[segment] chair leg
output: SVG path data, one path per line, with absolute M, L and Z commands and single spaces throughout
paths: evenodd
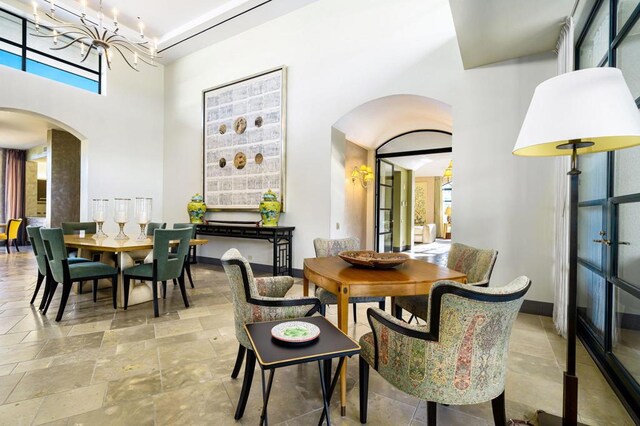
M 402 313 L 403 309 L 397 305 L 395 307 L 395 315 L 396 319 L 402 320 Z
M 232 370 L 231 378 L 236 379 L 242 366 L 246 350 L 245 346 L 239 345 L 238 352 L 236 360 L 233 371 Z
M 159 317 L 158 296 L 158 291 L 157 287 L 158 283 L 154 280 L 152 283 L 153 299 L 154 317 Z
M 71 289 L 72 283 L 63 283 L 62 295 L 58 311 L 56 318 L 56 322 L 62 321 L 61 320 L 64 312 L 68 299 Z
M 41 274 L 39 270 L 37 276 L 37 280 L 36 287 L 30 303 L 32 306 L 40 289 L 42 283 L 44 279 L 44 275 Z
M 50 289 L 45 307 L 44 306 L 43 314 L 47 315 L 46 314 L 52 301 L 54 295 L 58 285 L 57 280 L 56 282 L 53 278 L 50 280 L 51 284 Z
M 93 293 L 93 300 L 95 304 L 97 301 L 98 282 L 98 281 L 99 280 L 95 279 L 93 281 L 93 289 L 92 287 Z
M 20 252 L 19 247 L 17 241 L 17 239 L 15 239 L 13 240 L 14 244 L 14 245 L 17 251 Z
M 191 288 L 195 288 L 194 283 L 192 277 L 191 271 L 190 264 L 188 261 L 185 261 L 185 269 L 189 282 L 190 282 Z
M 322 316 L 326 316 L 326 304 L 321 304 L 320 307 L 319 312 Z
M 430 426 L 436 426 L 437 407 L 437 403 L 435 402 L 427 401 L 427 425 Z
M 117 309 L 117 298 L 118 276 L 116 273 L 112 278 L 112 289 L 113 309 Z
M 84 290 L 83 288 L 84 286 L 84 281 L 80 281 L 82 282 L 79 282 L 78 290 L 78 294 L 83 294 Z
M 172 281 L 173 281 L 174 286 L 177 286 L 178 285 L 178 281 L 174 278 Z
M 166 281 L 162 281 L 162 291 L 163 299 L 166 299 L 166 295 L 167 287 Z
M 184 275 L 182 275 L 178 278 L 179 284 L 179 285 L 183 300 L 186 308 L 188 308 L 189 304 L 187 295 L 186 291 Z
M 377 303 L 379 303 L 379 309 L 383 310 L 384 312 L 386 308 L 386 302 L 387 301 L 383 300 Z
M 357 304 L 355 303 L 353 303 L 353 309 L 354 323 L 358 322 L 357 321 Z
M 11 253 L 10 246 L 11 245 L 9 241 L 10 240 L 5 240 L 5 244 L 7 252 L 7 254 L 10 254 Z
M 364 425 L 367 421 L 368 397 L 369 371 L 369 366 L 363 358 L 359 356 L 359 390 L 360 412 L 360 422 Z
M 127 310 L 128 304 L 129 295 L 130 281 L 130 277 L 124 275 L 123 280 L 123 289 L 124 295 L 123 293 L 124 299 L 124 310 Z
M 44 310 L 48 300 L 48 296 L 52 286 L 51 282 L 53 281 L 48 274 L 45 277 L 45 286 L 39 308 L 41 311 Z
M 501 394 L 492 400 L 492 407 L 494 422 L 495 426 L 505 426 L 507 421 L 506 419 L 505 400 L 505 395 L 504 390 Z
M 255 354 L 252 350 L 247 350 L 243 384 L 240 396 L 234 417 L 237 421 L 243 416 L 250 391 L 254 373 L 256 359 Z

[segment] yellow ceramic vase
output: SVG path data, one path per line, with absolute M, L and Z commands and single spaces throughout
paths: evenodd
M 278 226 L 278 224 L 281 208 L 281 203 L 277 199 L 277 195 L 269 189 L 263 196 L 263 200 L 261 202 L 259 206 L 259 210 L 262 218 L 262 225 L 266 227 L 274 226 Z
M 189 212 L 190 223 L 200 224 L 203 223 L 203 218 L 206 211 L 206 205 L 203 200 L 203 196 L 199 194 L 195 194 L 191 199 L 187 206 L 188 214 Z

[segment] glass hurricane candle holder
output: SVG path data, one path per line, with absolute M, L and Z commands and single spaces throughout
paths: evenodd
M 147 224 L 151 221 L 152 203 L 152 198 L 136 198 L 135 201 L 134 212 L 134 216 L 135 220 L 140 226 L 140 234 L 136 240 L 141 241 L 145 240 L 148 238 L 146 234 L 146 228 Z
M 108 199 L 93 199 L 93 219 L 97 226 L 97 231 L 94 237 L 99 238 L 105 238 L 108 236 L 104 233 L 102 228 L 107 216 L 108 208 Z
M 117 240 L 125 240 L 130 238 L 124 233 L 124 225 L 128 222 L 129 218 L 129 207 L 130 199 L 126 198 L 114 198 L 114 220 L 119 226 L 120 230 L 118 234 L 115 238 Z

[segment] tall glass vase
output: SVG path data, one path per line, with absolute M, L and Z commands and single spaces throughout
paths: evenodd
M 146 230 L 147 224 L 151 221 L 152 205 L 152 198 L 135 198 L 134 215 L 135 220 L 140 226 L 140 233 L 136 240 L 142 241 L 147 239 Z
M 102 228 L 107 216 L 108 210 L 108 199 L 93 199 L 93 219 L 96 223 L 97 227 L 97 231 L 94 237 L 99 238 L 105 238 L 108 236 L 103 232 Z
M 114 220 L 119 226 L 120 230 L 118 234 L 114 239 L 119 240 L 126 240 L 130 238 L 124 233 L 124 228 L 125 224 L 129 221 L 129 207 L 130 199 L 126 198 L 114 198 Z

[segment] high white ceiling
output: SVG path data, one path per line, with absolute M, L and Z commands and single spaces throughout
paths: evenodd
M 414 177 L 420 177 L 443 176 L 444 171 L 448 166 L 452 156 L 452 153 L 442 153 L 438 154 L 435 154 L 388 158 L 384 160 L 390 162 L 405 169 L 414 170 Z
M 167 0 L 103 0 L 102 6 L 107 27 L 111 27 L 114 7 L 117 11 L 119 24 L 123 27 L 121 33 L 135 38 L 138 30 L 138 16 L 143 21 L 145 36 L 151 40 L 157 39 L 160 55 L 159 62 L 166 64 L 192 52 L 302 7 L 317 0 L 183 0 L 179 1 Z M 0 4 L 4 4 L 14 11 L 32 19 L 33 1 L 37 4 L 41 14 L 48 11 L 50 7 L 50 0 L 1 0 Z M 74 16 L 64 11 L 79 15 L 83 9 L 80 0 L 55 0 L 57 15 L 69 19 Z M 87 0 L 87 17 L 95 22 L 101 0 Z
M 22 149 L 24 150 L 47 143 L 47 129 L 61 129 L 48 121 L 32 115 L 8 111 L 0 111 L 0 148 Z
M 450 4 L 459 45 L 465 70 L 471 68 L 554 50 L 564 18 L 571 15 L 576 0 L 450 0 Z

